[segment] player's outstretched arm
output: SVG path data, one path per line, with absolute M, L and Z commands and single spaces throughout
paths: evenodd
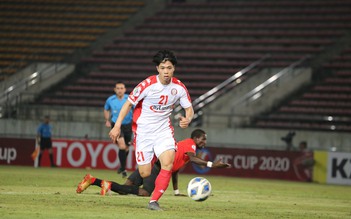
M 190 159 L 190 162 L 194 163 L 198 165 L 206 166 L 207 165 L 207 161 L 204 160 L 196 156 L 195 153 L 189 152 L 186 153 Z
M 192 162 L 199 165 L 206 166 L 210 168 L 226 168 L 231 167 L 231 165 L 227 163 L 223 163 L 221 160 L 215 161 L 217 162 L 206 161 L 198 157 L 193 153 L 189 152 L 187 152 L 187 154 L 189 157 L 191 162 Z
M 185 195 L 180 193 L 178 186 L 178 172 L 180 171 L 175 171 L 177 172 L 173 172 L 172 175 L 172 181 L 174 193 L 175 196 L 187 196 Z
M 174 172 L 172 174 L 172 180 L 173 188 L 174 192 L 176 190 L 178 190 L 178 171 Z
M 227 168 L 231 167 L 231 165 L 227 163 L 224 163 L 220 160 L 218 160 L 212 164 L 212 168 Z

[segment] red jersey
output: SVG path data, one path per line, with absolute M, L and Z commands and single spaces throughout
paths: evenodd
M 196 153 L 196 145 L 193 139 L 189 138 L 178 142 L 177 145 L 177 150 L 175 154 L 175 158 L 173 164 L 172 172 L 176 172 L 177 171 L 181 168 L 187 163 L 188 163 L 190 159 L 188 155 L 185 153 L 190 152 L 197 154 Z

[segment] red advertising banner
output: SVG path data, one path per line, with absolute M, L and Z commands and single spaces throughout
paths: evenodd
M 298 152 L 294 152 L 267 150 L 220 148 L 208 147 L 205 149 L 198 151 L 198 156 L 206 160 L 216 161 L 221 158 L 223 162 L 230 163 L 233 167 L 225 169 L 212 169 L 205 167 L 201 167 L 194 164 L 188 164 L 181 172 L 193 174 L 201 174 L 256 178 L 280 179 L 284 180 L 305 181 L 310 180 L 310 173 L 301 164 L 301 159 L 304 155 Z M 75 168 L 113 169 L 114 170 L 118 169 L 120 165 L 118 157 L 118 146 L 109 141 L 77 140 L 53 139 L 54 162 L 58 167 Z M 0 151 L 0 165 L 24 165 L 33 166 L 34 162 L 31 157 L 35 143 L 34 139 L 23 139 L 1 138 Z M 130 146 L 130 151 L 127 160 L 126 169 L 133 172 L 136 168 L 134 148 Z M 50 166 L 49 156 L 46 150 L 42 157 L 41 166 Z
M 119 149 L 117 145 L 112 143 L 109 141 L 80 140 L 79 140 L 53 139 L 54 162 L 58 167 L 75 168 L 83 168 L 106 169 L 117 169 L 120 165 L 118 157 L 118 153 Z M 129 149 L 129 154 L 127 158 L 126 168 L 129 172 L 135 170 L 136 165 L 134 153 L 134 148 L 131 146 Z M 49 156 L 46 152 L 42 157 L 41 166 L 50 166 Z
M 215 161 L 221 158 L 223 162 L 231 164 L 232 168 L 220 169 L 212 169 L 205 167 L 200 167 L 194 164 L 189 164 L 184 168 L 183 173 L 216 175 L 240 177 L 259 178 L 277 179 L 299 181 L 308 181 L 310 176 L 303 167 L 299 164 L 299 160 L 302 154 L 298 152 L 292 152 L 268 150 L 237 149 L 225 148 L 212 148 L 206 147 L 208 148 L 198 151 L 198 156 L 206 160 L 211 160 Z
M 31 157 L 31 153 L 34 151 L 35 147 L 35 140 L 33 139 L 23 139 L 5 138 L 1 138 L 0 141 L 0 165 L 18 165 L 33 166 L 34 162 Z

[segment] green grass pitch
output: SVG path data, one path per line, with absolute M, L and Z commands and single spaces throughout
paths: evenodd
M 81 194 L 75 194 L 76 187 L 86 173 L 90 173 L 96 177 L 123 183 L 123 179 L 113 171 L 107 170 L 66 169 L 60 168 L 37 168 L 13 166 L 0 166 L 0 218 L 7 218 L 105 218 L 126 218 L 130 219 L 139 218 L 147 219 L 152 218 L 199 218 L 203 219 L 208 218 L 214 219 L 223 218 L 345 218 L 351 218 L 351 186 L 326 185 L 311 183 L 290 182 L 275 180 L 266 180 L 211 176 L 204 176 L 212 183 L 212 195 L 205 202 L 196 202 L 187 197 L 174 197 L 171 184 L 161 199 L 160 204 L 164 211 L 160 212 L 151 211 L 146 208 L 149 198 L 130 195 L 125 196 L 114 194 L 107 196 L 99 196 L 100 188 L 93 185 Z M 179 174 L 179 185 L 181 192 L 185 195 L 187 183 L 196 175 Z

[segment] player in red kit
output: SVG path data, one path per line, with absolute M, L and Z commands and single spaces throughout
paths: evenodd
M 118 184 L 119 183 L 99 179 L 87 174 L 77 188 L 77 194 L 82 192 L 91 185 L 95 185 L 101 187 L 101 195 L 105 195 L 109 190 L 121 194 L 134 194 L 140 196 L 150 196 L 155 188 L 155 181 L 160 171 L 160 166 L 156 163 L 153 168 L 150 176 L 143 179 L 140 175 L 138 170 L 134 171 L 128 178 L 124 185 Z M 231 166 L 227 163 L 223 163 L 219 160 L 215 162 L 206 161 L 200 158 L 196 157 L 196 149 L 201 149 L 205 147 L 207 138 L 206 133 L 200 129 L 195 129 L 192 133 L 190 138 L 180 141 L 177 145 L 177 149 L 173 165 L 172 172 L 172 182 L 175 195 L 181 195 L 178 188 L 178 171 L 183 167 L 190 161 L 196 164 L 204 166 L 211 166 L 211 168 L 226 168 Z M 139 186 L 143 185 L 143 187 Z
M 170 116 L 175 105 L 178 101 L 185 112 L 185 117 L 180 116 L 179 126 L 182 128 L 187 128 L 192 120 L 194 113 L 190 96 L 184 84 L 173 76 L 177 59 L 173 52 L 167 50 L 163 50 L 156 53 L 153 58 L 158 74 L 149 77 L 137 85 L 130 94 L 127 101 L 123 106 L 116 121 L 114 128 L 110 131 L 109 136 L 115 144 L 120 136 L 122 121 L 134 105 L 133 120 L 133 128 L 135 153 L 140 175 L 144 178 L 150 176 L 155 156 L 160 161 L 161 169 L 159 174 L 155 182 L 155 189 L 148 205 L 149 210 L 162 210 L 159 205 L 158 201 L 168 186 L 172 173 L 173 163 L 175 155 L 176 143 L 174 137 L 174 129 L 171 123 Z

